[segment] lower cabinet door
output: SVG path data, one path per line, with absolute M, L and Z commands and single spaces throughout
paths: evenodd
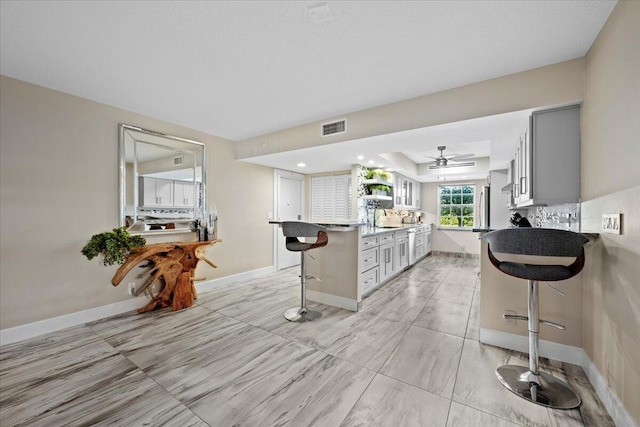
M 389 244 L 380 247 L 380 258 L 379 262 L 380 270 L 380 282 L 383 282 L 392 276 L 394 272 L 393 268 L 394 264 L 394 244 Z
M 375 267 L 361 274 L 361 291 L 363 295 L 365 295 L 374 288 L 380 283 L 379 278 L 379 267 Z
M 425 244 L 416 247 L 416 259 L 418 260 L 425 256 L 426 255 L 425 248 Z

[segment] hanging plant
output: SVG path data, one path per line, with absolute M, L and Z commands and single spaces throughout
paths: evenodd
M 99 234 L 93 235 L 89 241 L 82 250 L 82 254 L 86 256 L 89 261 L 101 253 L 103 257 L 103 265 L 107 266 L 117 264 L 124 264 L 126 255 L 134 248 L 140 247 L 146 245 L 146 240 L 140 236 L 133 236 L 126 230 L 126 226 L 119 228 L 115 228 L 110 232 L 104 232 Z

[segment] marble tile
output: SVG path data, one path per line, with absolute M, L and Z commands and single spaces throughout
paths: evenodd
M 511 422 L 458 403 L 454 401 L 452 401 L 447 423 L 447 427 L 516 427 L 520 425 Z
M 410 326 L 404 323 L 391 321 L 371 316 L 361 315 L 357 322 L 352 330 L 342 335 L 325 349 L 328 353 L 343 359 L 375 371 L 379 370 L 396 347 Z
M 573 390 L 581 396 L 582 402 L 580 409 L 580 418 L 584 425 L 588 426 L 609 427 L 615 427 L 615 425 L 601 401 L 598 399 L 594 389 L 581 367 L 564 362 L 563 366 L 566 373 L 567 382 L 571 386 Z M 552 414 L 552 421 L 555 421 L 556 417 L 555 414 Z
M 500 418 L 505 419 L 517 424 L 534 427 L 545 427 L 550 425 L 551 421 L 546 408 L 523 400 L 502 386 L 495 374 L 495 369 L 501 365 L 512 364 L 527 366 L 527 359 L 509 351 L 470 340 L 465 340 L 455 385 L 453 396 L 454 401 Z
M 527 403 L 502 387 L 494 373 L 496 366 L 509 363 L 527 366 L 527 355 L 478 343 L 480 282 L 470 283 L 479 260 L 429 256 L 382 287 L 364 301 L 364 311 L 356 313 L 312 302 L 308 305 L 324 314 L 319 320 L 302 324 L 287 322 L 282 311 L 298 302 L 300 286 L 297 267 L 248 281 L 220 286 L 200 296 L 192 308 L 176 312 L 161 310 L 139 315 L 135 311 L 0 348 L 0 425 L 177 425 L 181 426 L 230 425 L 348 426 L 353 425 L 446 425 L 614 426 L 580 367 L 541 358 L 541 369 L 569 382 L 583 398 L 582 410 L 558 411 Z M 458 327 L 468 315 L 466 330 Z
M 201 364 L 194 364 L 187 360 L 183 366 L 175 368 L 155 371 L 150 374 L 157 382 L 206 422 L 212 425 L 233 425 L 249 414 L 259 403 L 267 399 L 279 390 L 292 378 L 300 375 L 305 369 L 321 360 L 326 355 L 311 348 L 276 337 L 272 343 L 255 344 L 252 349 L 236 356 L 231 363 L 227 363 L 220 369 L 203 359 Z M 234 347 L 240 352 L 241 345 Z
M 1 350 L 2 363 L 0 373 L 2 388 L 0 392 L 0 425 L 156 425 L 169 424 L 191 426 L 205 426 L 203 422 L 163 388 L 157 384 L 123 356 L 85 327 L 72 329 L 65 337 L 63 332 L 36 339 L 24 352 L 17 350 L 22 346 L 10 346 Z
M 428 298 L 417 295 L 406 290 L 393 293 L 386 293 L 383 298 L 368 300 L 363 301 L 363 305 L 362 314 L 363 313 L 390 320 L 408 323 L 412 323 L 423 309 L 427 302 Z
M 420 264 L 416 265 L 411 269 L 403 273 L 400 277 L 428 281 L 441 282 L 447 275 L 452 268 L 451 264 L 444 262 L 446 263 L 436 263 Z
M 479 297 L 479 293 L 474 295 L 474 299 L 472 303 L 469 315 L 469 319 L 467 325 L 465 333 L 465 338 L 474 340 L 479 342 L 480 336 L 480 314 Z
M 450 399 L 452 394 L 463 342 L 462 338 L 457 337 L 417 327 L 411 327 L 400 342 L 380 371 L 382 374 Z
M 356 426 L 382 427 L 393 426 L 445 426 L 449 409 L 449 400 L 421 389 L 385 376 L 378 374 L 341 425 L 341 427 Z
M 435 281 L 407 278 L 398 278 L 381 287 L 380 290 L 386 292 L 395 292 L 406 291 L 414 295 L 426 298 L 431 298 L 431 297 L 440 285 L 440 283 Z
M 474 267 L 452 267 L 443 280 L 444 283 L 455 284 L 469 287 L 473 288 L 475 284 L 478 277 L 478 269 Z
M 277 425 L 302 426 L 337 426 L 346 416 L 375 376 L 374 372 L 329 355 L 316 362 L 309 365 L 263 400 L 237 424 L 251 426 L 273 426 Z
M 442 300 L 448 302 L 470 306 L 473 298 L 474 288 L 462 285 L 447 283 L 442 283 L 433 295 L 432 298 Z
M 469 306 L 447 302 L 442 300 L 430 299 L 427 303 L 412 325 L 461 337 L 465 336 L 470 309 Z

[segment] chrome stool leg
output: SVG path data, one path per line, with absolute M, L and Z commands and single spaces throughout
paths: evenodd
M 570 409 L 580 406 L 582 400 L 571 388 L 568 384 L 548 374 L 539 371 L 538 357 L 539 351 L 539 325 L 538 282 L 534 280 L 529 280 L 528 309 L 529 355 L 529 368 L 515 365 L 505 365 L 497 368 L 496 373 L 499 380 L 508 390 L 525 399 L 540 405 L 557 409 Z
M 286 319 L 292 322 L 302 322 L 315 320 L 321 317 L 323 313 L 308 309 L 306 305 L 306 274 L 305 251 L 301 251 L 301 258 L 301 306 L 299 307 L 289 309 L 285 311 L 284 316 Z

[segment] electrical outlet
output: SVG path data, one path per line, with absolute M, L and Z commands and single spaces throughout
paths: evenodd
M 133 282 L 128 284 L 128 291 L 129 295 L 133 296 L 135 295 L 136 287 L 136 283 Z
M 517 325 L 517 321 L 514 319 L 505 319 L 505 321 L 508 325 L 512 326 L 516 326 Z M 505 315 L 517 315 L 517 312 L 512 310 L 505 310 Z

